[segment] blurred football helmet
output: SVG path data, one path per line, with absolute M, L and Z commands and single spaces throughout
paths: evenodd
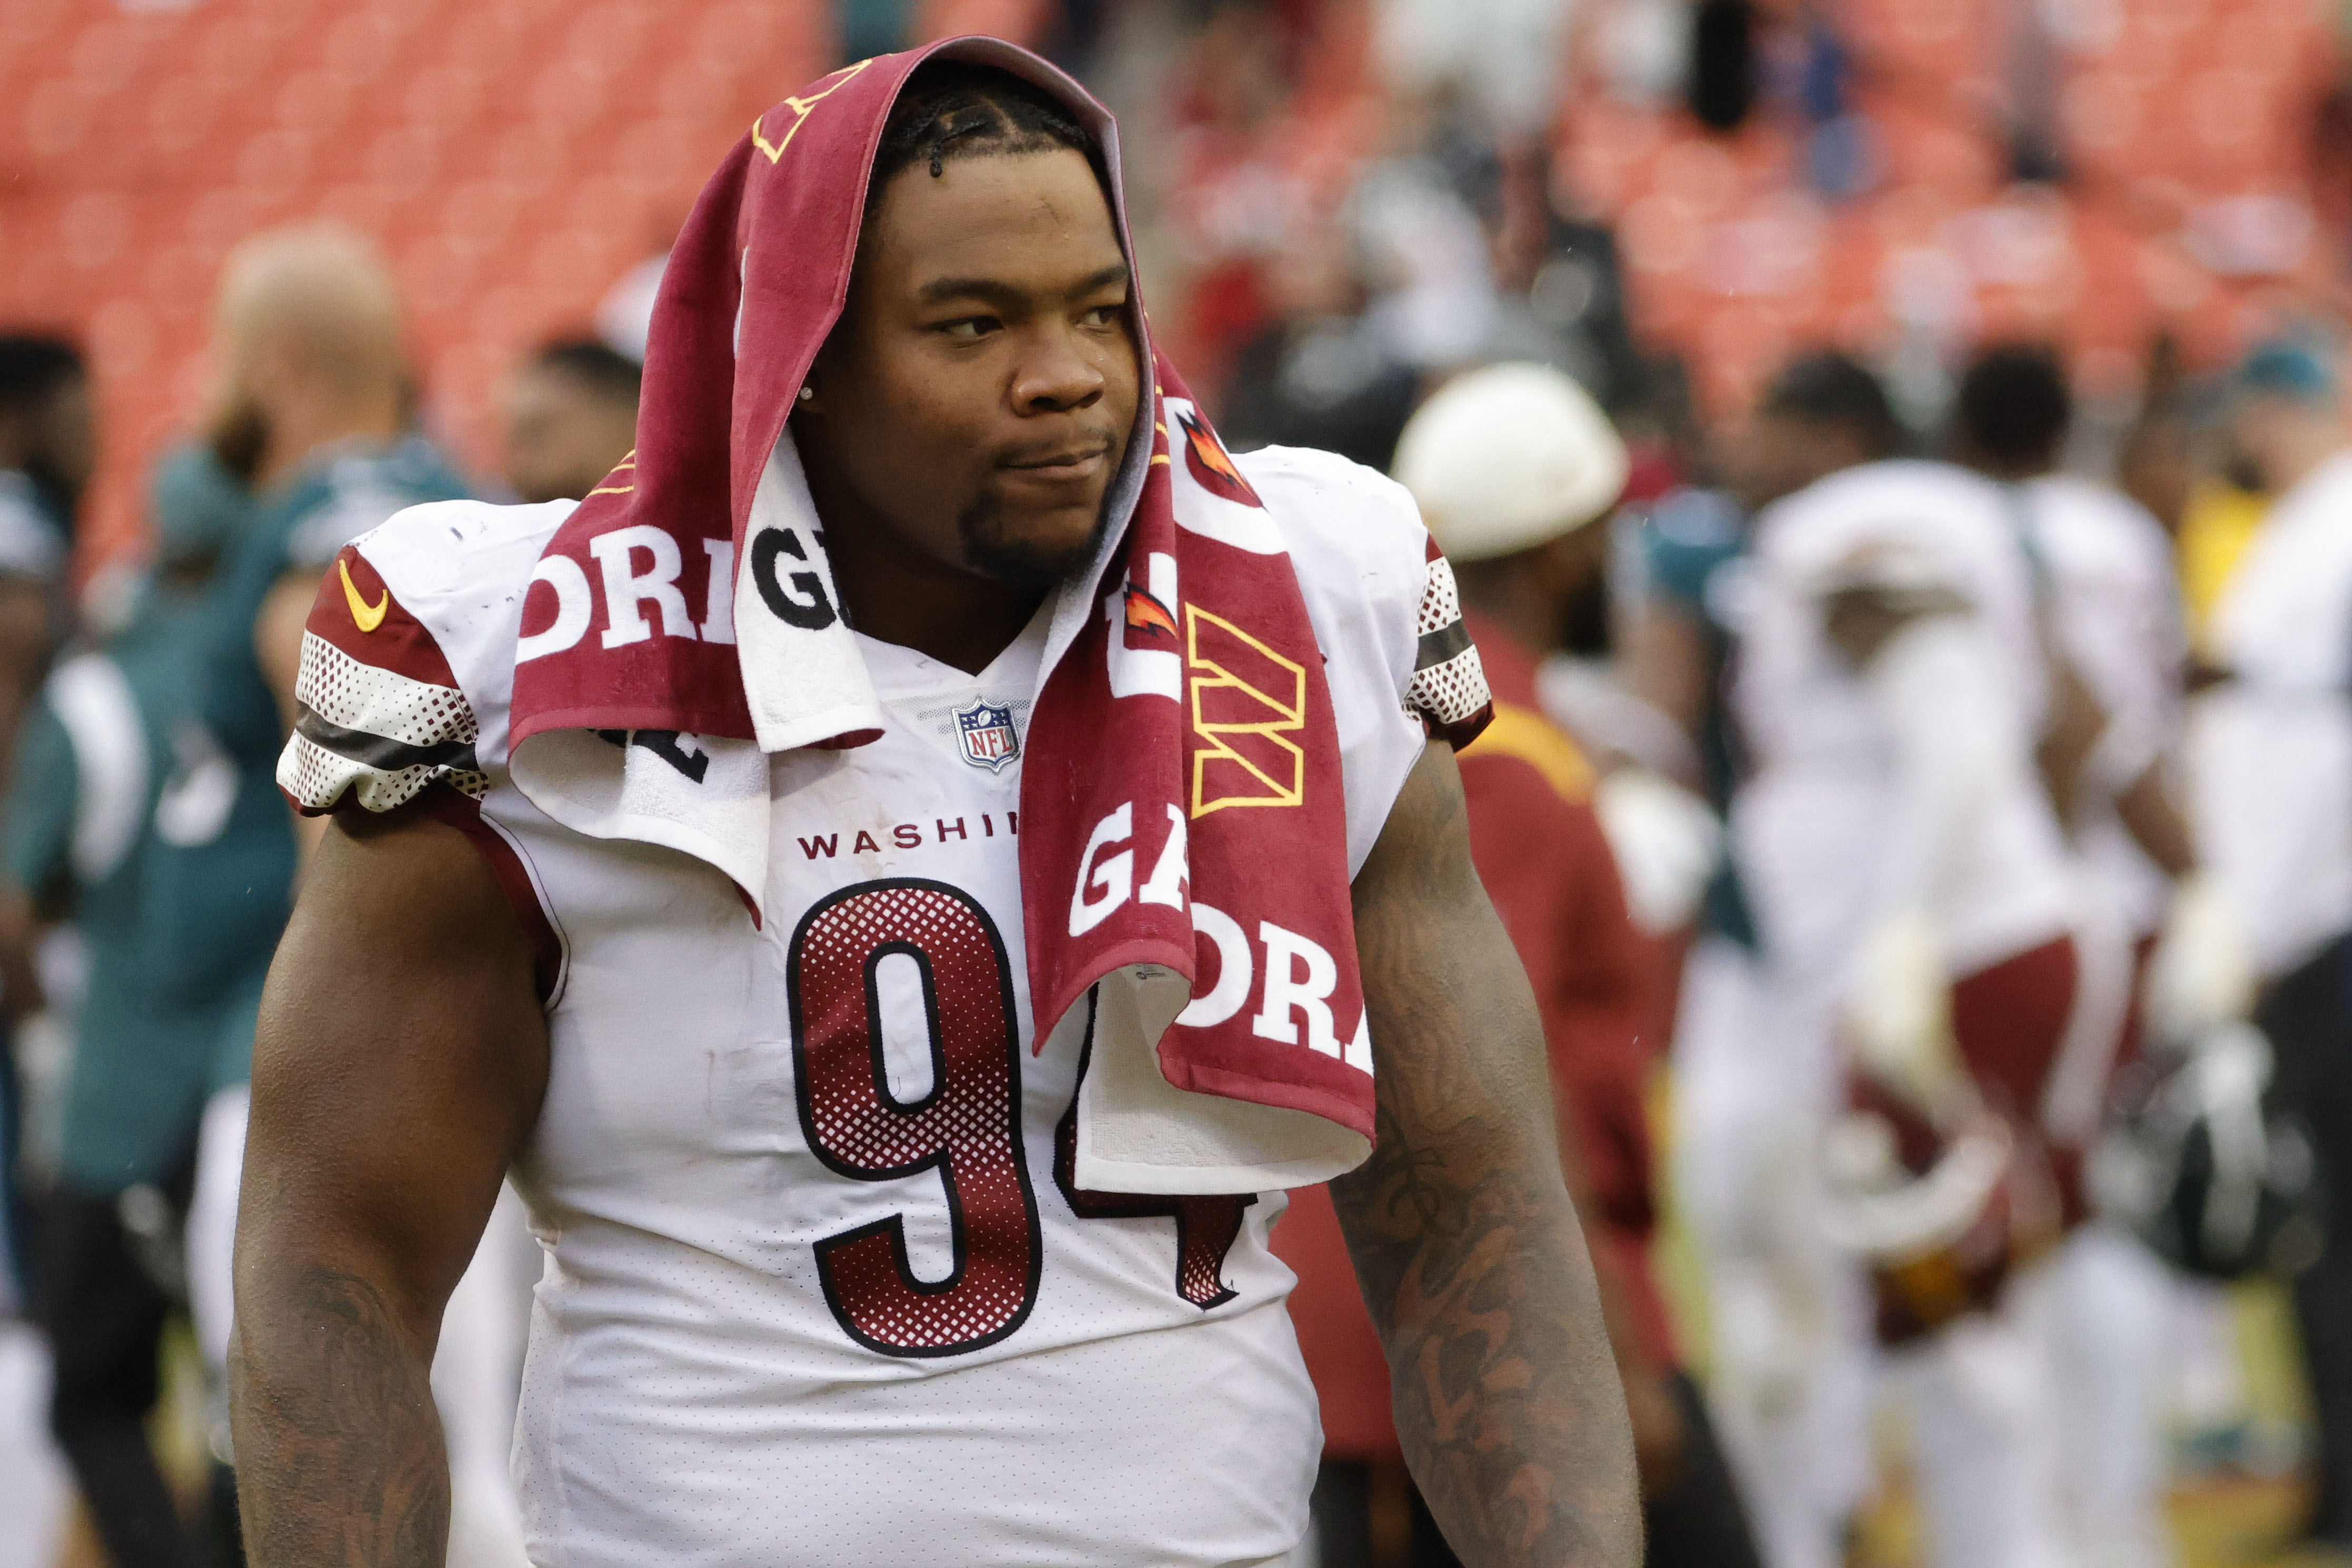
M 2093 1152 L 2086 1173 L 2093 1203 L 2104 1216 L 2134 1230 L 2160 1256 L 2189 1273 L 2225 1281 L 2261 1272 L 2291 1277 L 2317 1258 L 2325 1239 L 2312 1144 L 2301 1122 L 2268 1103 L 2274 1061 L 2271 1042 L 2253 1024 L 2234 1020 L 2206 1029 L 2188 1051 L 2168 1061 L 2137 1062 L 2120 1075 L 2113 1098 L 2116 1113 Z
M 1910 1118 L 1884 1106 L 1849 1110 L 1832 1124 L 1826 1141 L 1824 1229 L 1832 1242 L 1864 1262 L 1874 1294 L 1876 1335 L 1889 1348 L 1916 1341 L 1968 1312 L 1993 1307 L 2011 1273 L 2056 1242 L 2062 1228 L 2057 1187 L 2040 1142 L 2006 1119 L 1978 1110 L 1944 1138 L 1924 1172 L 1900 1157 L 1899 1145 L 1919 1141 L 1896 1124 Z

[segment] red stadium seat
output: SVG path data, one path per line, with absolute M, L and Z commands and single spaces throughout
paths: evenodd
M 0 51 L 0 242 L 13 265 L 0 271 L 0 319 L 78 328 L 88 333 L 101 394 L 109 454 L 86 532 L 101 556 L 134 541 L 139 477 L 158 437 L 195 419 L 208 372 L 203 357 L 219 263 L 236 240 L 268 224 L 329 217 L 375 237 L 407 290 L 421 372 L 443 435 L 479 466 L 489 455 L 491 395 L 509 361 L 539 336 L 583 324 L 605 288 L 667 235 L 717 160 L 762 108 L 822 69 L 825 23 L 818 8 L 735 0 L 432 0 L 357 8 L 318 0 L 215 0 L 184 10 L 127 12 L 111 0 L 10 0 Z M 1040 7 L 936 6 L 940 16 L 1034 27 Z

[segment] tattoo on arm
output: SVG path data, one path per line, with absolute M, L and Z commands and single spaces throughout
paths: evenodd
M 430 1348 L 412 1344 L 381 1290 L 355 1275 L 317 1266 L 294 1278 L 272 1309 L 240 1321 L 231 1375 L 236 1391 L 235 1433 L 248 1552 L 257 1565 L 332 1564 L 369 1568 L 440 1568 L 446 1553 L 450 1506 L 447 1462 L 429 1383 Z
M 473 1254 L 505 1172 L 535 1121 L 547 1074 L 547 1023 L 532 985 L 532 947 L 494 877 L 461 832 L 435 820 L 423 800 L 400 812 L 340 821 L 322 840 L 268 978 L 257 1024 L 252 1104 L 239 1205 L 231 1406 L 247 1550 L 255 1568 L 442 1568 L 449 1521 L 448 1462 L 428 1377 L 445 1304 Z
M 1642 1553 L 1632 1450 L 1622 1392 L 1596 1299 L 1592 1270 L 1559 1166 L 1538 1019 L 1525 976 L 1469 862 L 1461 795 L 1450 758 L 1426 756 L 1356 889 L 1357 935 L 1380 1059 L 1377 1150 L 1364 1166 L 1330 1185 L 1369 1308 L 1388 1350 L 1397 1426 L 1415 1476 L 1456 1552 L 1470 1564 L 1588 1568 L 1636 1564 Z

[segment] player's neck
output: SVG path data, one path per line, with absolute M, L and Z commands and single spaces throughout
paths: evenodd
M 911 649 L 969 674 L 981 672 L 1022 633 L 1045 596 L 1043 590 L 1014 587 L 961 571 L 921 555 L 870 519 L 840 520 L 827 511 L 825 538 L 828 560 L 848 623 L 864 635 Z

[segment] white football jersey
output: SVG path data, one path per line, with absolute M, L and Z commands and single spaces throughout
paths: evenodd
M 1903 822 L 1892 735 L 1862 674 L 1831 641 L 1823 624 L 1824 594 L 1850 573 L 1890 565 L 1911 583 L 1944 588 L 1963 602 L 1991 707 L 1967 738 L 1990 750 L 1990 789 L 1972 805 L 1970 826 L 1941 867 L 1929 900 L 1954 974 L 1967 974 L 2064 934 L 2073 909 L 2066 849 L 2033 766 L 2033 739 L 2048 698 L 2029 561 L 1996 486 L 1954 465 L 1892 460 L 1843 470 L 1765 508 L 1757 520 L 1751 568 L 1743 580 L 1732 702 L 1754 769 L 1734 803 L 1733 840 L 1769 951 L 1795 973 L 1836 985 L 1874 916 L 1885 912 L 1881 880 Z
M 2169 539 L 2153 516 L 2118 491 L 2069 476 L 2036 478 L 2019 488 L 2053 599 L 2052 622 L 2077 672 L 2115 725 L 2129 730 L 2150 761 L 2179 756 L 2182 724 L 2181 683 L 2187 647 Z M 2170 894 L 2169 879 L 2138 847 L 2105 798 L 2087 800 L 2075 836 L 2082 859 L 2136 934 L 2153 934 L 2162 924 Z
M 1088 1032 L 1087 1009 L 1033 1040 L 1018 862 L 1021 767 L 1049 612 L 977 675 L 866 638 L 860 644 L 889 723 L 874 745 L 771 758 L 772 855 L 765 929 L 725 875 L 677 852 L 563 830 L 519 794 L 504 770 L 513 652 L 530 571 L 569 505 L 504 508 L 457 502 L 404 512 L 356 548 L 446 658 L 463 713 L 409 674 L 371 671 L 312 636 L 305 698 L 327 724 L 419 747 L 377 757 L 378 787 L 412 764 L 465 787 L 514 855 L 558 944 L 546 1101 L 515 1177 L 544 1247 L 517 1441 L 516 1471 L 534 1562 L 568 1568 L 1121 1564 L 1205 1567 L 1279 1560 L 1299 1541 L 1321 1442 L 1314 1399 L 1283 1303 L 1294 1279 L 1265 1244 L 1284 1195 L 1155 1199 L 1073 1190 L 1066 1125 Z M 1428 538 L 1401 488 L 1323 454 L 1265 451 L 1239 461 L 1285 535 L 1326 664 L 1343 758 L 1351 872 L 1361 865 L 1425 740 L 1403 700 L 1417 660 Z M 614 733 L 690 776 L 706 761 L 690 736 Z
M 2352 925 L 2352 454 L 2330 457 L 2275 502 L 2219 599 L 2210 622 L 2211 651 L 2235 678 L 2199 698 L 2191 736 L 2191 773 L 2200 851 L 2244 919 L 2256 967 L 2272 977 L 2293 969 Z

